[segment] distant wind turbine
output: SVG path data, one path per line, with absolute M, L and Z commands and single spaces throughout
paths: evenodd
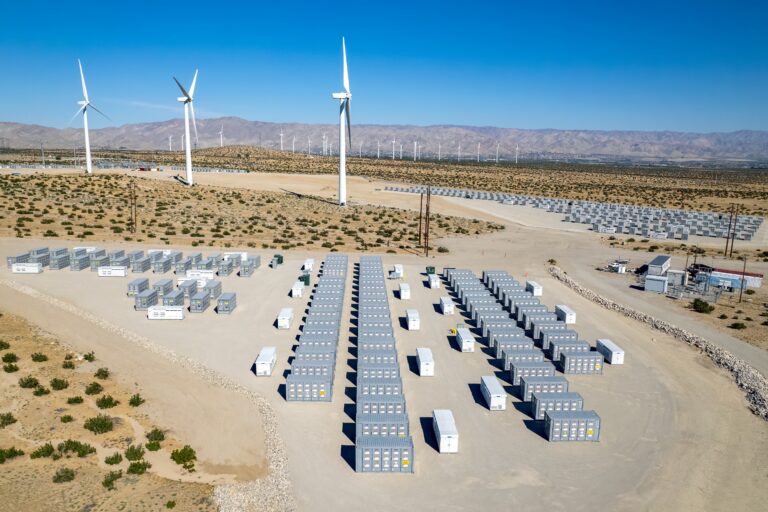
M 441 159 L 441 145 L 439 142 L 438 147 L 438 161 L 442 160 Z
M 345 39 L 342 37 L 343 82 L 344 92 L 333 93 L 332 97 L 339 100 L 340 104 L 339 116 L 339 206 L 346 206 L 347 199 L 346 190 L 346 156 L 347 142 L 344 136 L 348 136 L 350 147 L 352 142 L 351 137 L 350 104 L 351 100 L 351 96 L 345 44 Z
M 399 154 L 399 159 L 402 160 L 403 156 L 403 145 L 404 144 L 400 143 Z
M 296 138 L 294 134 L 292 144 L 292 153 L 295 153 L 295 142 Z
M 459 143 L 458 148 L 457 162 L 461 160 L 461 146 Z
M 413 160 L 416 161 L 417 153 L 417 143 L 418 142 L 414 141 L 414 147 L 413 156 Z
M 381 158 L 380 157 L 380 141 L 377 141 L 377 159 Z
M 359 148 L 359 158 L 363 157 L 362 156 L 362 147 L 363 143 L 361 142 L 360 141 Z
M 196 82 L 198 73 L 196 69 L 189 92 L 188 92 L 175 77 L 173 78 L 183 95 L 176 99 L 184 104 L 185 124 L 185 132 L 186 144 L 185 148 L 186 156 L 186 185 L 193 186 L 192 165 L 189 118 L 191 112 L 192 122 L 195 134 L 195 141 L 197 142 L 198 136 L 193 104 L 193 99 L 196 86 Z
M 280 135 L 280 150 L 283 151 L 283 131 L 281 128 Z
M 220 135 L 220 147 L 223 147 L 223 125 L 221 125 L 221 129 L 218 134 Z
M 515 157 L 515 163 L 517 166 L 518 160 L 519 144 L 516 144 Z
M 172 152 L 172 135 L 169 135 L 168 139 L 169 141 L 169 152 Z
M 478 143 L 477 146 L 477 162 L 480 162 L 480 143 Z
M 496 155 L 496 164 L 498 164 L 499 160 L 499 148 L 500 144 L 498 143 L 497 142 Z
M 395 148 L 396 140 L 392 140 L 392 160 L 395 160 Z
M 109 118 L 90 103 L 81 62 L 78 58 L 78 64 L 80 72 L 81 81 L 83 96 L 83 100 L 78 102 L 80 108 L 75 114 L 72 119 L 82 112 L 83 116 L 83 120 L 86 158 L 86 170 L 87 174 L 92 174 L 92 163 L 89 137 L 88 118 L 88 109 L 91 108 L 109 120 Z

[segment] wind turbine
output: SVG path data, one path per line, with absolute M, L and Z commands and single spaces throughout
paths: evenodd
M 280 150 L 283 151 L 283 131 L 281 128 L 280 135 Z
M 196 69 L 189 92 L 185 89 L 175 77 L 173 78 L 182 92 L 183 96 L 176 99 L 184 104 L 186 147 L 185 145 L 186 158 L 186 183 L 189 187 L 193 185 L 192 166 L 189 121 L 190 111 L 191 113 L 196 142 L 198 138 L 193 104 L 193 100 L 198 72 Z
M 498 164 L 499 160 L 499 147 L 500 145 L 497 141 L 496 156 L 496 164 Z
M 169 135 L 169 152 L 172 152 L 172 135 Z
M 109 118 L 90 103 L 87 90 L 81 61 L 78 59 L 83 95 L 83 100 L 78 102 L 80 107 L 73 117 L 73 121 L 78 114 L 82 112 L 83 116 L 84 136 L 85 142 L 86 164 L 86 170 L 87 174 L 92 174 L 92 163 L 90 146 L 88 122 L 88 109 L 91 108 L 109 120 Z
M 478 143 L 477 146 L 477 161 L 479 164 L 480 160 L 480 143 Z
M 392 140 L 392 160 L 395 160 L 395 146 L 396 140 Z
M 223 126 L 222 124 L 221 129 L 218 133 L 220 136 L 220 147 L 223 147 Z
M 181 148 L 183 152 L 185 148 L 185 136 L 186 135 L 182 134 L 181 139 Z
M 292 153 L 295 153 L 295 142 L 296 138 L 294 134 L 292 144 Z
M 380 157 L 380 141 L 377 141 L 377 159 L 381 158 Z
M 351 95 L 349 83 L 349 78 L 346 54 L 345 39 L 342 37 L 343 77 L 343 82 L 344 92 L 337 93 L 333 93 L 332 97 L 339 100 L 340 104 L 339 131 L 339 206 L 346 206 L 347 199 L 346 192 L 346 147 L 345 134 L 349 139 L 349 143 L 351 146 L 351 132 L 350 109 Z M 346 131 L 345 128 L 345 120 L 346 122 Z
M 515 162 L 516 166 L 518 164 L 518 160 L 519 144 L 516 144 L 515 157 Z
M 416 161 L 417 153 L 417 143 L 418 142 L 414 141 L 414 147 L 413 156 L 413 160 Z
M 360 141 L 359 148 L 359 158 L 363 157 L 362 156 L 362 147 L 363 143 L 361 142 Z
M 459 143 L 458 148 L 457 162 L 461 160 L 461 146 Z
M 400 143 L 399 154 L 399 159 L 402 160 L 403 156 L 402 157 L 403 151 L 403 145 L 404 144 Z

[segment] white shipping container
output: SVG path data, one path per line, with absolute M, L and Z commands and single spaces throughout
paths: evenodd
M 449 297 L 440 297 L 440 305 L 443 315 L 455 315 L 455 306 L 453 300 Z
M 96 251 L 98 247 L 90 246 L 78 246 L 80 247 L 75 247 L 74 246 L 73 251 L 85 250 L 86 253 L 91 253 Z
M 481 391 L 486 402 L 490 410 L 506 410 L 506 392 L 495 376 L 483 376 L 481 379 Z
M 558 319 L 563 322 L 567 324 L 576 324 L 576 313 L 572 309 L 565 305 L 555 305 L 555 313 Z
M 43 265 L 40 263 L 13 263 L 11 267 L 12 273 L 33 274 L 43 273 Z
M 277 329 L 290 329 L 294 317 L 293 308 L 282 308 L 277 318 Z
M 407 328 L 411 331 L 415 331 L 420 329 L 420 319 L 418 311 L 415 309 L 407 309 L 406 312 Z
M 254 364 L 254 367 L 256 376 L 271 376 L 276 363 L 276 347 L 270 346 L 262 348 Z
M 400 279 L 404 277 L 404 270 L 402 265 L 400 264 L 394 264 L 393 269 L 390 273 L 390 279 Z
M 596 350 L 604 357 L 606 361 L 612 365 L 619 365 L 624 364 L 624 360 L 625 354 L 624 350 L 609 339 L 598 339 L 596 342 Z
M 203 270 L 191 269 L 186 271 L 186 277 L 190 278 L 212 280 L 215 278 L 215 270 L 212 269 L 208 270 Z
M 185 282 L 190 281 L 196 281 L 198 289 L 202 289 L 206 284 L 209 281 L 206 279 L 198 279 L 190 277 L 186 277 L 188 278 L 178 278 L 177 281 L 177 285 L 180 286 Z
M 310 272 L 314 270 L 314 263 L 315 263 L 314 259 L 306 259 L 304 262 L 302 269 L 305 270 L 310 271 Z
M 224 252 L 223 255 L 224 260 L 229 259 L 235 258 L 239 256 L 241 261 L 246 261 L 248 258 L 248 253 L 246 252 Z
M 293 285 L 291 291 L 291 296 L 295 298 L 300 298 L 303 296 L 304 284 L 302 281 L 296 281 Z
M 128 268 L 124 266 L 102 266 L 97 269 L 98 277 L 126 277 L 128 274 Z
M 426 376 L 434 376 L 434 360 L 432 355 L 432 351 L 428 348 L 417 348 L 417 360 L 419 371 L 419 375 L 423 377 Z
M 399 292 L 401 301 L 402 300 L 410 300 L 411 298 L 411 290 L 409 284 L 405 283 L 401 283 L 399 286 Z
M 435 274 L 430 274 L 428 277 L 428 283 L 430 288 L 433 289 L 439 289 L 440 287 L 440 278 Z
M 147 318 L 151 320 L 184 320 L 184 306 L 149 306 L 147 310 Z
M 457 334 L 456 335 L 457 342 L 462 352 L 474 352 L 475 340 L 469 329 L 465 327 L 461 327 L 456 330 Z
M 534 297 L 542 296 L 543 292 L 543 289 L 541 285 L 534 281 L 526 281 L 526 285 L 525 290 L 532 293 Z
M 452 412 L 449 410 L 433 410 L 433 427 L 438 445 L 438 451 L 441 453 L 458 453 L 459 439 L 459 434 L 457 430 Z

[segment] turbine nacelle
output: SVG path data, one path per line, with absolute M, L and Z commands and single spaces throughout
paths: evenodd
M 340 100 L 349 99 L 352 97 L 351 93 L 345 92 L 340 92 L 336 93 L 332 93 L 332 98 Z

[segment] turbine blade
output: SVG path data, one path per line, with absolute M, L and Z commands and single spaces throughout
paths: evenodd
M 89 101 L 88 96 L 82 65 L 80 60 L 78 58 L 78 63 L 80 72 L 82 88 L 84 99 L 87 103 Z
M 80 107 L 72 117 L 69 122 L 68 125 L 72 125 L 71 124 L 74 120 L 86 107 L 86 105 L 84 105 Z
M 346 92 L 348 95 L 350 92 L 349 78 L 348 71 L 346 52 L 345 41 L 343 37 L 342 41 L 343 53 L 343 85 Z
M 189 103 L 190 111 L 192 119 L 195 137 L 195 141 L 197 144 L 198 140 L 198 133 L 196 125 L 196 121 L 193 103 L 191 100 Z
M 193 79 L 190 89 L 189 93 L 189 97 L 192 99 L 194 96 L 194 94 L 196 86 L 196 82 L 198 74 L 198 70 L 196 69 Z
M 351 128 L 350 109 L 351 99 L 347 98 L 345 101 L 345 107 L 344 105 L 346 117 L 347 133 L 347 138 L 350 148 L 352 144 L 351 133 Z
M 110 121 L 112 121 L 110 117 L 105 114 L 95 107 L 94 105 L 89 103 L 88 106 L 97 112 L 105 118 Z
M 174 77 L 173 78 L 174 82 L 175 81 L 185 97 L 189 98 L 189 94 L 187 92 L 178 80 Z

